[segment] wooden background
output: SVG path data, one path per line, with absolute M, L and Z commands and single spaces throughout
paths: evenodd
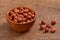
M 0 0 L 0 40 L 60 40 L 60 0 Z M 9 27 L 8 23 L 6 19 L 6 14 L 9 9 L 16 7 L 18 7 L 19 6 L 25 6 L 31 8 L 36 12 L 36 16 L 37 16 L 35 24 L 33 26 L 29 32 L 25 33 L 17 33 L 11 30 Z M 39 23 L 39 21 L 43 20 L 43 19 L 47 21 L 47 23 L 50 23 L 51 20 L 56 20 L 57 22 L 57 24 L 53 27 L 56 27 L 57 31 L 54 33 L 49 33 L 51 32 L 47 33 L 43 33 L 43 31 L 39 31 L 39 26 L 40 28 Z

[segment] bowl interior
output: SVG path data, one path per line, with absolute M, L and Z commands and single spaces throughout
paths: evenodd
M 34 20 L 33 18 L 30 22 L 22 23 L 18 23 L 14 22 L 9 19 L 9 14 L 10 10 L 12 10 L 16 8 L 21 8 L 19 7 L 15 7 L 15 8 L 8 10 L 7 15 L 7 20 L 11 22 L 11 23 L 18 24 L 25 24 L 30 23 L 36 20 L 36 15 L 35 11 L 31 10 L 33 9 L 27 8 L 30 10 L 34 12 L 35 14 Z M 28 7 L 23 7 L 26 8 Z

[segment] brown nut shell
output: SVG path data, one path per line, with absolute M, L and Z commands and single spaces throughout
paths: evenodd
M 49 28 L 45 28 L 45 32 L 46 34 L 49 30 Z
M 54 21 L 53 19 L 51 22 L 51 25 L 55 25 L 56 23 L 55 19 Z
M 50 32 L 53 33 L 57 30 L 56 29 L 54 26 L 53 29 L 52 27 Z
M 46 25 L 47 28 L 51 28 L 52 26 L 49 24 Z
M 45 25 L 46 23 L 45 19 L 44 21 L 43 19 L 41 22 L 41 25 Z
M 44 25 L 40 25 L 40 30 L 44 30 L 46 26 Z

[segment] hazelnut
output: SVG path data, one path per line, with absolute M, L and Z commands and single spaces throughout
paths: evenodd
M 53 19 L 51 22 L 51 25 L 55 25 L 56 23 L 55 19 L 54 21 Z
M 11 19 L 13 18 L 9 17 L 10 20 L 13 20 Z
M 51 33 L 54 33 L 56 30 L 56 28 L 54 27 L 52 28 L 51 29 Z
M 28 9 L 24 9 L 24 12 L 29 12 L 29 10 Z
M 23 14 L 25 12 L 22 10 L 20 10 L 19 14 Z
M 19 9 L 23 10 L 25 8 L 22 7 Z
M 36 12 L 31 12 L 33 14 Z
M 19 23 L 22 22 L 22 18 L 17 18 L 17 22 Z
M 44 30 L 46 26 L 44 25 L 40 25 L 40 30 Z
M 11 11 L 9 12 L 12 14 L 15 12 Z
M 19 15 L 19 17 L 23 18 L 24 16 L 23 15 Z
M 19 17 L 15 16 L 14 19 L 17 19 Z
M 49 30 L 49 28 L 45 28 L 45 32 L 46 34 Z
M 31 19 L 31 16 L 29 15 L 26 17 L 29 19 Z
M 33 19 L 35 16 L 34 14 L 31 15 Z
M 27 22 L 30 22 L 30 20 L 27 20 Z
M 12 15 L 15 16 L 17 15 L 13 13 Z
M 26 23 L 24 20 L 23 23 Z
M 14 22 L 17 22 L 16 18 L 15 20 L 14 18 Z
M 46 23 L 45 19 L 44 21 L 43 19 L 41 22 L 41 25 L 45 25 Z
M 51 25 L 49 24 L 48 23 L 46 27 L 48 28 L 51 28 Z
M 27 13 L 23 13 L 24 16 L 28 16 L 28 14 Z
M 27 13 L 30 15 L 33 13 L 29 12 Z
M 23 21 L 27 20 L 25 19 L 27 18 L 22 18 Z
M 13 19 L 11 20 L 14 20 L 14 15 L 9 16 Z
M 14 8 L 14 12 L 18 12 L 20 11 L 16 8 L 15 10 Z

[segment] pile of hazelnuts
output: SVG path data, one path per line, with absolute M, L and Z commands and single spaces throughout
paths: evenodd
M 9 11 L 9 19 L 14 22 L 17 23 L 24 23 L 29 22 L 34 19 L 35 15 L 35 12 L 32 10 L 28 8 L 24 7 L 17 7 L 19 8 L 15 8 Z
M 45 34 L 46 33 L 50 31 L 52 33 L 54 33 L 56 30 L 56 28 L 52 26 L 56 24 L 56 21 L 54 20 L 51 21 L 51 24 L 46 24 L 46 21 L 44 20 L 42 20 L 40 26 L 40 30 L 44 30 Z

